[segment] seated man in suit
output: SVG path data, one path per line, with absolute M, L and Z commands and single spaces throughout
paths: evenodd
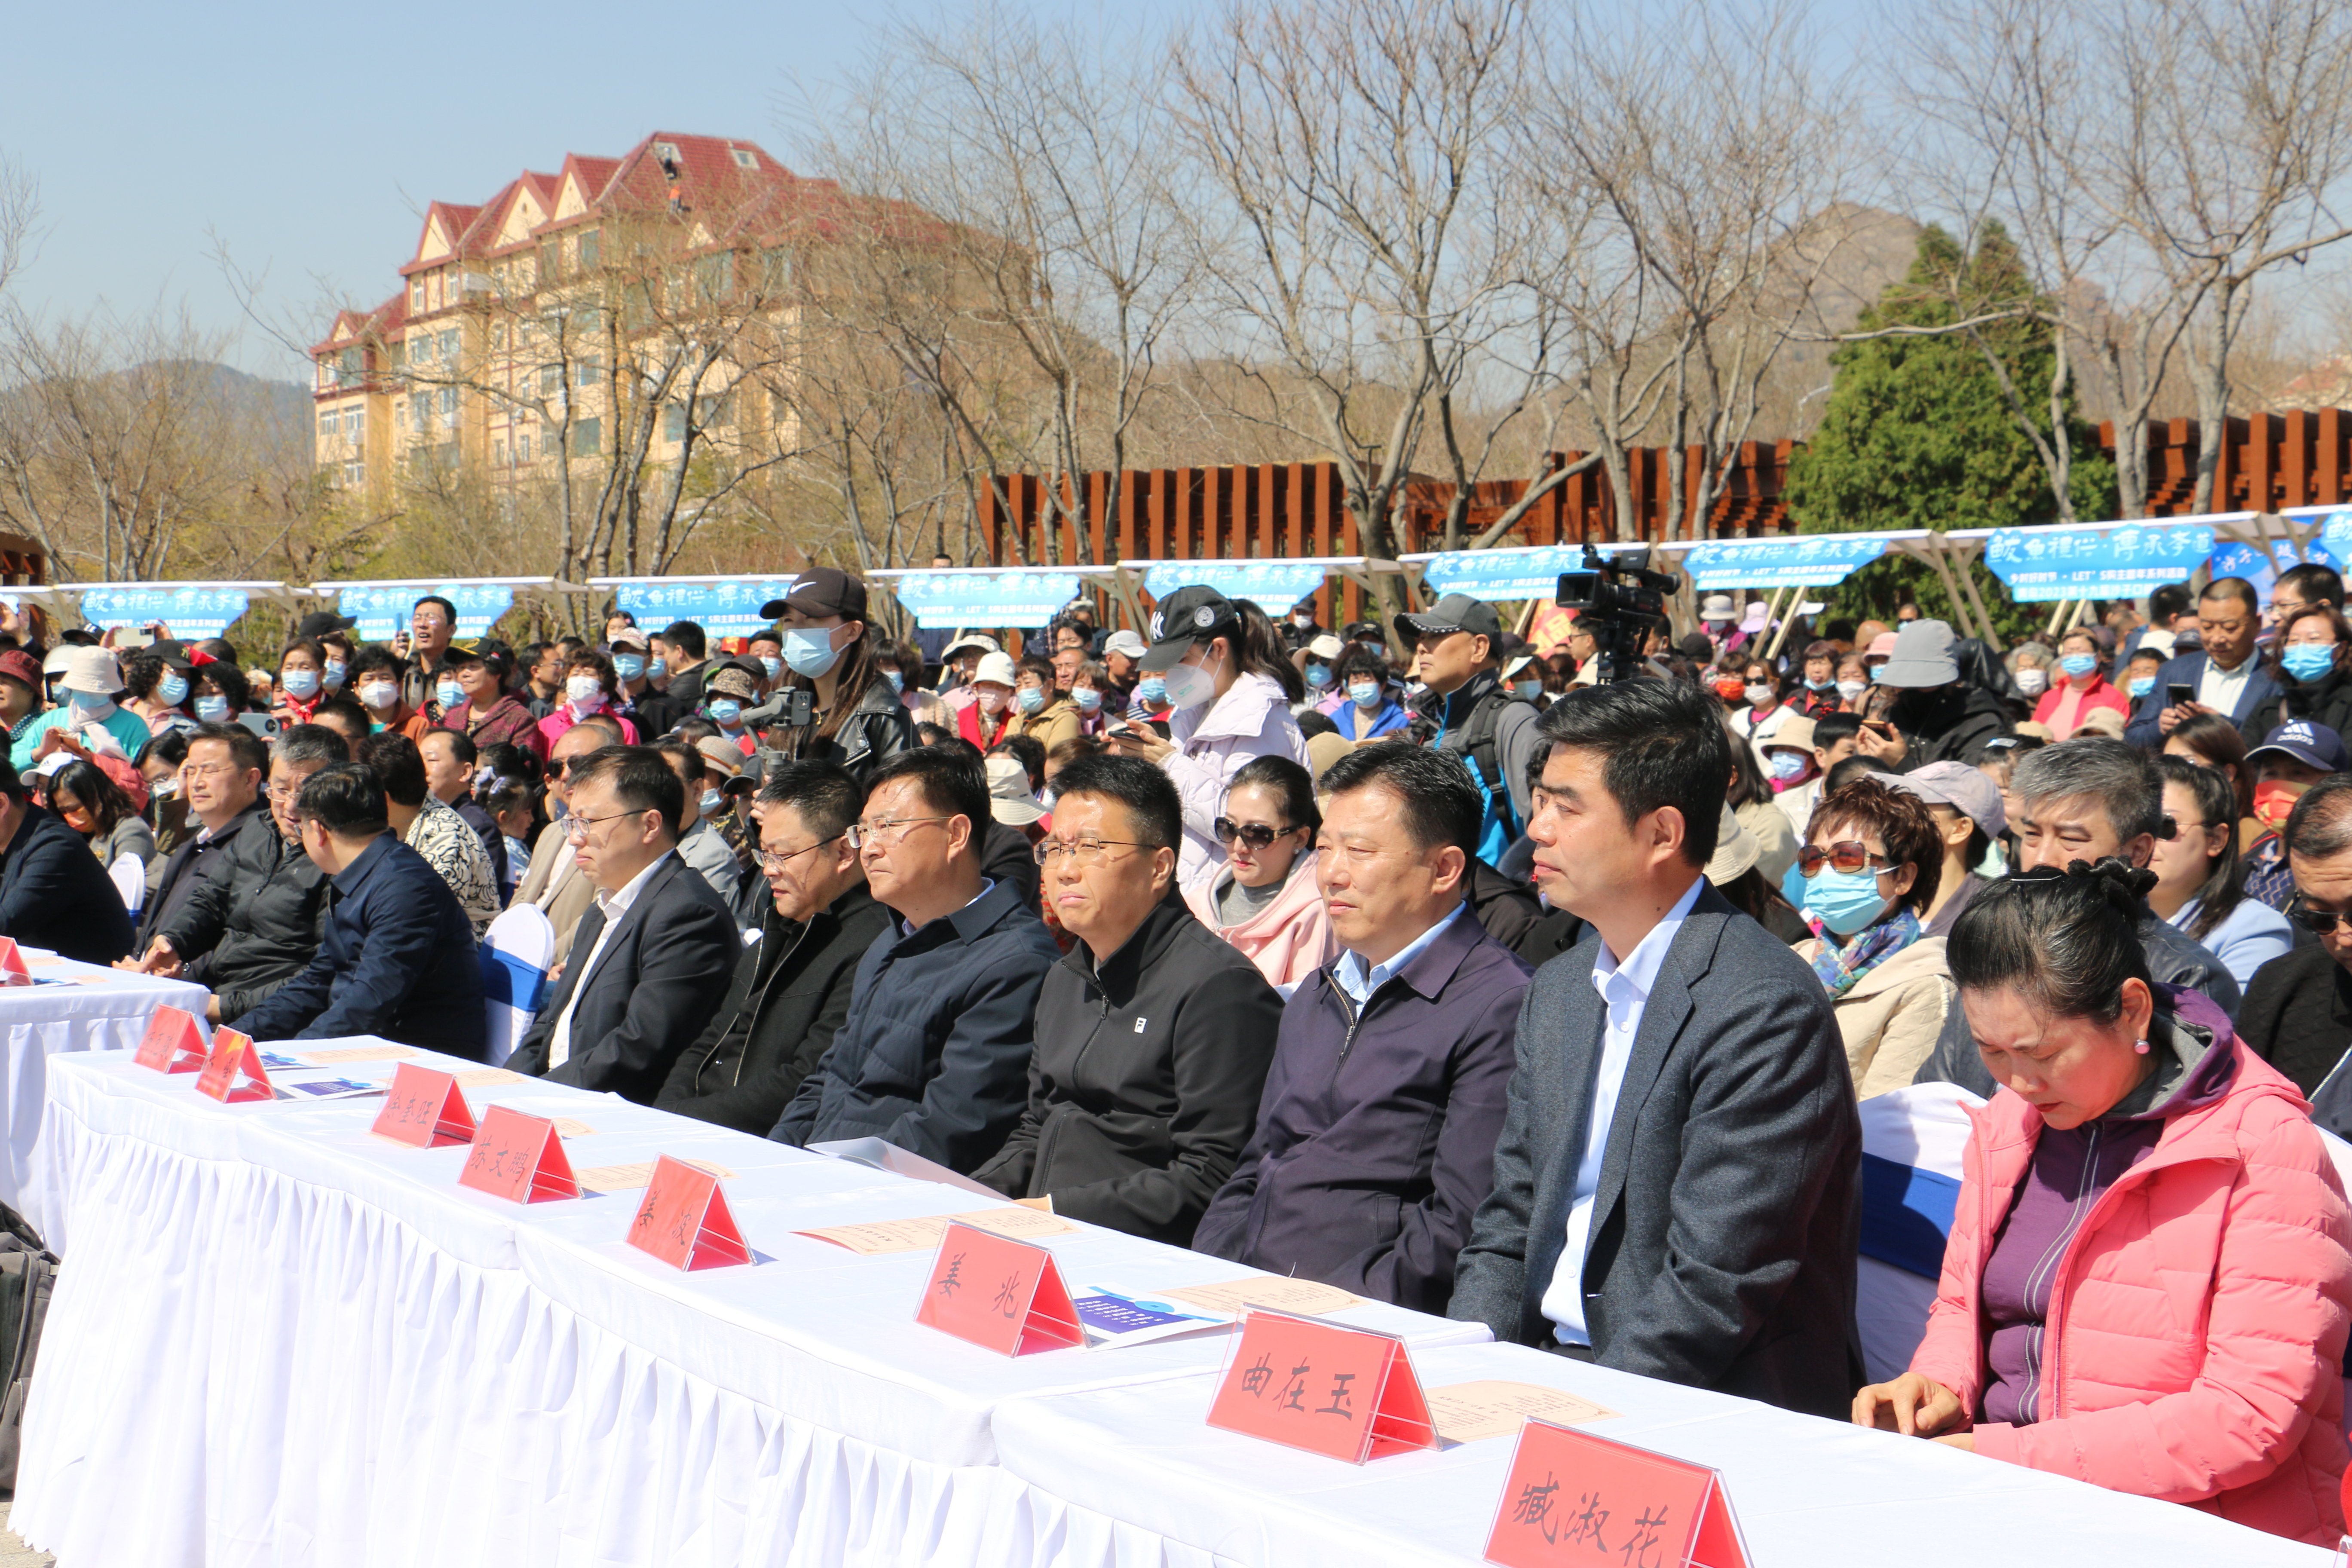
M 872 894 L 899 918 L 867 951 L 858 968 L 848 1014 L 819 1068 L 805 1079 L 770 1136 L 797 1145 L 876 1136 L 967 1175 L 997 1152 L 1017 1124 L 1026 1100 L 1037 1005 L 1044 977 L 1060 955 L 1031 897 L 983 876 L 978 853 L 991 800 L 980 757 L 961 745 L 919 748 L 896 753 L 876 768 L 861 816 L 845 837 L 860 857 Z
M 382 781 L 362 765 L 342 762 L 320 768 L 303 783 L 291 808 L 304 853 L 332 883 L 334 901 L 323 941 L 308 966 L 236 1023 L 257 1042 L 367 1035 L 478 1060 L 486 1056 L 486 1024 L 480 971 L 470 923 L 447 885 L 423 858 L 392 835 Z
M 741 945 L 732 916 L 703 879 L 674 853 L 684 788 L 663 754 L 651 747 L 608 747 L 572 761 L 567 772 L 571 809 L 562 823 L 564 837 L 595 892 L 595 906 L 579 921 L 561 976 L 508 1065 L 515 1070 L 651 1104 L 679 1055 L 709 1024 L 726 993 Z
M 2123 739 L 2144 751 L 2155 752 L 2181 720 L 2199 712 L 2215 712 L 2242 727 L 2279 688 L 2263 670 L 2255 647 L 2262 618 L 2254 588 L 2242 578 L 2228 577 L 2214 580 L 2203 590 L 2197 604 L 2197 623 L 2203 650 L 2174 657 L 2162 667 L 2149 693 L 2139 700 Z M 2169 692 L 2174 686 L 2190 687 L 2192 700 L 2175 704 Z M 2263 734 L 2258 731 L 2249 737 L 2248 746 L 2260 744 Z
M 134 968 L 152 949 L 157 934 L 167 929 L 204 878 L 218 867 L 229 844 L 247 823 L 266 814 L 260 793 L 269 766 L 269 752 L 261 737 L 238 724 L 205 725 L 187 735 L 187 758 L 179 771 L 180 788 L 194 828 L 191 837 L 172 852 L 152 885 L 134 942 L 134 955 L 120 966 Z
M 845 769 L 823 762 L 782 762 L 771 770 L 757 796 L 766 914 L 737 963 L 733 984 L 707 1029 L 677 1060 L 656 1102 L 657 1107 L 760 1135 L 767 1134 L 832 1044 L 849 1009 L 856 972 L 866 952 L 891 924 L 891 914 L 870 895 L 859 858 L 845 840 L 862 806 L 865 793 Z
M 555 952 L 567 952 L 583 916 L 593 905 L 594 889 L 580 868 L 558 815 L 535 845 L 526 871 L 510 902 L 536 904 L 547 914 L 553 928 Z M 553 742 L 545 777 L 549 798 L 559 810 L 569 810 L 568 767 L 573 763 L 597 750 L 625 742 L 619 724 L 608 715 L 596 714 L 583 720 Z
M 1549 901 L 1589 922 L 1584 941 L 1538 973 L 1519 1014 L 1515 1073 L 1490 1194 L 1458 1261 L 1451 1316 L 1486 1322 L 1496 1336 L 1633 1373 L 1832 1417 L 1846 1409 L 1864 1373 L 1853 1321 L 1860 1203 L 1860 1126 L 1841 1037 L 1821 983 L 1790 949 L 1723 899 L 1703 878 L 1721 821 L 1733 744 L 1711 700 L 1682 682 L 1637 680 L 1570 692 L 1539 721 L 1544 751 L 1531 822 L 1537 881 Z

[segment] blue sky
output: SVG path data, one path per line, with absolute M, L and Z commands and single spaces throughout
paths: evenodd
M 243 319 L 212 255 L 215 233 L 247 271 L 267 273 L 265 308 L 280 315 L 320 300 L 321 281 L 341 298 L 372 304 L 393 292 L 427 200 L 482 201 L 523 166 L 553 170 L 567 151 L 617 155 L 656 128 L 752 138 L 791 163 L 790 121 L 809 88 L 856 67 L 880 16 L 956 17 L 963 7 L 950 0 L 902 0 L 889 13 L 869 5 L 681 0 L 656 6 L 578 0 L 554 7 L 490 0 L 374 5 L 247 0 L 232 6 L 75 0 L 71 4 L 10 7 L 6 38 L 13 68 L 0 95 L 0 151 L 26 163 L 40 183 L 45 232 L 37 259 L 14 287 L 25 305 L 54 314 L 110 308 L 128 316 L 182 304 L 206 329 L 238 330 Z M 300 375 L 264 333 L 246 327 L 229 359 L 257 374 Z M 1123 16 L 1141 5 L 1166 23 L 1206 10 L 1211 0 L 1115 0 Z M 1854 0 L 1822 6 L 1832 17 Z

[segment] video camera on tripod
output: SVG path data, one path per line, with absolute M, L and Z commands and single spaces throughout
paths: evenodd
M 1590 542 L 1583 546 L 1584 569 L 1559 574 L 1555 599 L 1562 608 L 1576 612 L 1578 624 L 1589 629 L 1599 647 L 1601 660 L 1601 680 L 1605 683 L 1631 678 L 1640 660 L 1642 641 L 1650 631 L 1667 628 L 1666 596 L 1678 590 L 1676 576 L 1650 569 L 1651 551 L 1647 548 L 1604 556 Z

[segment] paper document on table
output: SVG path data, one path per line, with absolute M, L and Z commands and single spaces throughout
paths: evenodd
M 551 1120 L 559 1136 L 568 1138 L 595 1135 L 595 1129 L 571 1118 L 557 1117 Z
M 1271 1275 L 1263 1275 L 1216 1284 L 1171 1289 L 1160 1293 L 1213 1311 L 1238 1314 L 1253 1307 L 1299 1315 L 1317 1316 L 1363 1305 L 1363 1299 L 1317 1281 Z
M 992 1200 L 1001 1196 L 997 1192 L 951 1170 L 875 1136 L 808 1144 L 809 1152 L 908 1177 L 958 1188 Z
M 381 1046 L 340 1048 L 299 1053 L 300 1060 L 307 1065 L 320 1067 L 365 1062 L 412 1059 L 418 1054 L 410 1047 L 388 1044 Z
M 454 1075 L 457 1083 L 462 1088 L 485 1088 L 525 1081 L 523 1075 L 503 1068 L 482 1068 L 458 1072 Z
M 1559 1426 L 1572 1426 L 1618 1417 L 1619 1413 L 1567 1392 L 1547 1386 L 1507 1381 L 1481 1381 L 1426 1389 L 1425 1396 L 1441 1438 L 1457 1444 L 1518 1434 L 1527 1419 L 1537 1419 Z
M 288 1083 L 284 1086 L 294 1097 L 315 1099 L 343 1099 L 380 1095 L 385 1092 L 386 1085 L 339 1078 Z
M 1032 1242 L 1039 1237 L 1075 1233 L 1076 1226 L 1053 1215 L 1027 1207 L 1011 1206 L 965 1214 L 891 1220 L 803 1230 L 796 1234 L 838 1245 L 862 1256 L 932 1248 L 939 1245 L 950 1220 L 1012 1239 Z
M 1109 1348 L 1232 1327 L 1233 1316 L 1173 1302 L 1165 1292 L 1142 1291 L 1121 1285 L 1082 1285 L 1072 1296 L 1087 1349 Z
M 576 1180 L 583 1188 L 605 1193 L 647 1187 L 651 1183 L 655 1169 L 655 1162 L 644 1162 L 582 1169 L 573 1173 Z M 684 1162 L 722 1180 L 733 1179 L 737 1173 L 716 1163 L 699 1161 Z

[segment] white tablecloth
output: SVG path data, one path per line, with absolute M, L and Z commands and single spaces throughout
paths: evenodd
M 760 1263 L 683 1275 L 621 1243 L 636 1194 L 520 1206 L 456 1186 L 464 1149 L 405 1150 L 367 1134 L 378 1101 L 220 1105 L 114 1057 L 75 1060 L 58 1070 L 41 1156 L 71 1241 L 32 1390 L 12 1526 L 77 1568 L 192 1564 L 685 1563 L 1048 1563 L 1058 1547 L 1036 1531 L 1041 1504 L 995 1467 L 992 1415 L 1009 1399 L 1192 1376 L 1222 1362 L 1223 1339 L 1003 1359 L 912 1323 L 929 1252 L 865 1257 L 791 1234 L 804 1227 L 983 1208 L 989 1202 L 601 1097 L 533 1081 L 468 1096 L 589 1124 L 566 1148 L 575 1166 L 625 1163 L 668 1152 L 728 1166 L 730 1204 Z M 1068 1279 L 1170 1285 L 1234 1278 L 1234 1265 L 1084 1226 L 1047 1243 Z M 1486 1331 L 1371 1303 L 1339 1316 L 1431 1347 L 1482 1340 Z M 388 1079 L 382 1063 L 343 1072 Z
M 1426 1387 L 1495 1378 L 1569 1389 L 1621 1414 L 1587 1430 L 1722 1470 L 1755 1568 L 1996 1568 L 2008 1563 L 2126 1563 L 2135 1568 L 2326 1568 L 2333 1555 L 2168 1503 L 2130 1497 L 1953 1449 L 1591 1366 L 1518 1345 L 1416 1349 L 1415 1371 Z M 1205 1426 L 1213 1373 L 1138 1385 L 1011 1400 L 997 1406 L 992 1427 L 1003 1471 L 1027 1484 L 1033 1535 L 1057 1541 L 1056 1568 L 1456 1568 L 1479 1563 L 1515 1444 L 1508 1436 L 1380 1459 L 1360 1468 Z
M 17 1209 L 49 1240 L 43 1202 L 27 1183 L 46 1102 L 48 1058 L 60 1053 L 136 1048 L 156 1007 L 171 1004 L 192 1011 L 202 1031 L 205 988 L 189 983 L 137 975 L 68 960 L 36 948 L 23 947 L 35 985 L 0 987 L 0 1028 L 5 1031 L 5 1119 L 7 1153 L 0 1171 L 0 1200 Z

